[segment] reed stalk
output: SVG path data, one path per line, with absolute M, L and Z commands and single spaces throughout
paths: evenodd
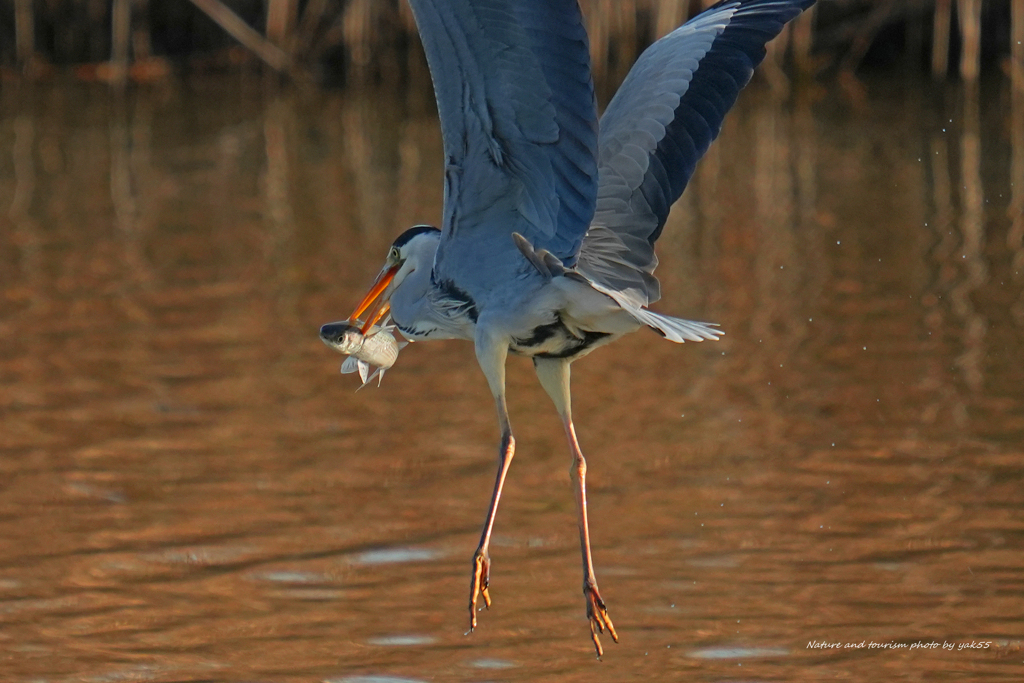
M 34 34 L 35 30 L 34 17 L 32 9 L 32 0 L 15 0 L 14 5 L 15 32 L 16 38 L 16 55 L 18 63 L 25 69 L 34 58 L 35 50 Z
M 234 38 L 272 68 L 282 73 L 291 71 L 292 63 L 290 58 L 285 52 L 265 38 L 229 8 L 218 0 L 189 0 L 197 7 Z
M 112 37 L 111 52 L 112 82 L 123 86 L 127 79 L 129 56 L 129 47 L 131 35 L 131 8 L 132 0 L 113 0 L 111 15 L 111 29 Z
M 932 75 L 935 80 L 941 80 L 945 78 L 948 71 L 948 66 L 952 7 L 951 0 L 936 0 L 933 15 L 933 41 L 931 67 Z
M 1016 92 L 1024 93 L 1024 0 L 1012 0 L 1011 9 L 1011 61 L 1010 65 L 1011 81 Z
M 968 83 L 976 82 L 980 73 L 981 29 L 981 0 L 958 0 L 958 12 L 962 42 L 960 68 L 961 78 Z
M 291 52 L 291 47 L 293 43 L 295 25 L 298 14 L 298 5 L 297 0 L 269 0 L 266 22 L 266 38 L 271 42 L 286 52 Z

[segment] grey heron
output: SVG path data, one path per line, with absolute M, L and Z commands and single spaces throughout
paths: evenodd
M 598 634 L 606 630 L 617 643 L 618 637 L 597 583 L 590 546 L 585 481 L 587 466 L 573 427 L 570 397 L 570 363 L 644 325 L 673 342 L 715 340 L 723 333 L 715 325 L 667 316 L 648 309 L 660 296 L 654 248 L 672 204 L 681 194 L 697 163 L 719 132 L 723 118 L 765 54 L 765 45 L 815 0 L 724 0 L 698 15 L 644 51 L 599 119 L 597 114 L 587 37 L 577 0 L 410 0 L 432 77 L 443 136 L 445 181 L 442 228 L 419 225 L 396 238 L 372 287 L 350 316 L 365 332 L 388 315 L 408 340 L 461 339 L 473 341 L 477 359 L 495 401 L 501 436 L 498 471 L 479 544 L 473 556 L 469 607 L 471 632 L 477 625 L 477 599 L 491 606 L 489 548 L 495 516 L 515 446 L 505 396 L 505 363 L 509 352 L 531 357 L 540 382 L 561 416 L 571 455 L 583 568 L 583 590 L 593 643 L 599 657 L 603 652 Z M 320 328 L 325 341 L 338 335 L 340 322 Z

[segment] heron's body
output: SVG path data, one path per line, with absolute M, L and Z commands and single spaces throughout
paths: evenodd
M 538 358 L 574 360 L 607 343 L 639 328 L 639 324 L 610 297 L 597 291 L 577 272 L 567 270 L 557 275 L 545 275 L 524 258 L 515 278 L 515 286 L 478 301 L 461 288 L 457 281 L 439 281 L 428 276 L 440 231 L 428 230 L 415 236 L 417 250 L 408 260 L 421 260 L 427 265 L 412 272 L 390 300 L 393 321 L 402 334 L 411 340 L 458 339 L 474 341 L 480 333 L 507 339 L 507 349 L 514 354 Z
M 598 590 L 590 549 L 585 488 L 586 465 L 572 423 L 569 386 L 569 364 L 597 348 L 645 325 L 674 342 L 714 340 L 722 333 L 713 325 L 665 316 L 647 308 L 660 297 L 654 248 L 673 202 L 680 196 L 697 162 L 719 132 L 723 118 L 765 52 L 764 45 L 814 0 L 724 0 L 654 44 L 642 55 L 598 122 L 589 62 L 589 44 L 576 0 L 410 0 L 433 78 L 444 142 L 445 202 L 441 229 L 417 225 L 396 238 L 377 281 L 350 318 L 367 314 L 364 331 L 390 312 L 395 325 L 409 340 L 462 339 L 474 342 L 477 359 L 495 399 L 501 433 L 498 475 L 474 564 L 470 603 L 471 627 L 475 627 L 478 595 L 489 605 L 489 542 L 503 483 L 515 449 L 505 402 L 505 361 L 509 352 L 532 357 L 539 379 L 563 420 L 572 458 L 584 571 L 583 587 L 595 648 L 602 652 L 597 634 L 606 629 L 618 639 Z

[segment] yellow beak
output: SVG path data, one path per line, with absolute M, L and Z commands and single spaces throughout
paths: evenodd
M 400 266 L 396 265 L 383 269 L 366 295 L 350 316 L 350 320 L 355 321 L 369 308 L 370 312 L 360 331 L 364 336 L 370 328 L 386 316 L 390 309 L 390 303 L 381 296 L 397 273 Z

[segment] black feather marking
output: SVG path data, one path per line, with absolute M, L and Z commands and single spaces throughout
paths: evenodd
M 610 336 L 609 333 L 587 331 L 583 331 L 583 338 L 569 337 L 576 340 L 576 344 L 567 344 L 564 348 L 554 352 L 536 354 L 536 357 L 550 359 L 562 359 L 572 357 L 580 353 L 599 341 Z
M 426 329 L 419 329 L 412 327 L 402 326 L 395 321 L 395 324 L 399 331 L 409 339 L 414 339 L 418 337 L 428 337 L 439 330 L 437 326 Z
M 536 327 L 529 338 L 513 338 L 513 342 L 514 346 L 528 349 L 540 345 L 557 334 L 561 330 L 568 332 L 561 320 L 557 318 L 554 322 Z
M 560 318 L 553 322 L 536 327 L 528 338 L 513 338 L 511 348 L 513 352 L 531 356 L 535 358 L 554 359 L 562 359 L 574 357 L 585 351 L 596 343 L 610 336 L 609 333 L 581 330 L 582 336 L 578 336 L 570 331 Z M 563 342 L 557 349 L 535 353 L 531 353 L 531 349 L 536 349 L 559 335 Z
M 416 225 L 406 230 L 395 239 L 392 246 L 399 248 L 405 245 L 413 238 L 418 235 L 431 232 L 440 232 L 439 228 L 429 225 Z
M 449 279 L 439 280 L 435 278 L 435 273 L 431 272 L 431 279 L 432 283 L 441 296 L 444 303 L 450 305 L 452 312 L 456 315 L 464 314 L 475 324 L 478 319 L 479 313 L 475 302 L 471 296 Z

